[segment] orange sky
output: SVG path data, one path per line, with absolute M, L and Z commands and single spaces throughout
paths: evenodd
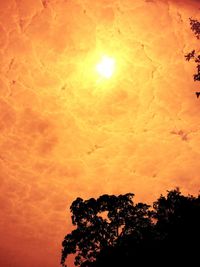
M 200 45 L 189 28 L 189 17 L 200 19 L 199 13 L 200 3 L 190 0 L 145 0 L 42 0 L 0 0 L 0 183 L 0 267 L 59 267 L 61 242 L 71 226 L 69 207 L 72 201 L 78 196 L 85 198 L 96 197 L 104 193 L 115 194 L 131 192 L 136 194 L 135 201 L 146 201 L 150 203 L 167 190 L 179 186 L 183 193 L 197 194 L 200 187 L 199 171 L 200 151 L 200 100 L 196 98 L 195 91 L 199 91 L 199 84 L 194 82 L 192 75 L 196 72 L 194 63 L 184 61 L 184 55 Z M 95 72 L 95 66 L 102 55 L 112 56 L 116 62 L 116 73 L 108 80 L 101 80 Z

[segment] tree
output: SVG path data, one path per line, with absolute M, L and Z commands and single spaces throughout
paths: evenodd
M 177 189 L 168 192 L 166 197 L 161 195 L 153 205 L 154 210 L 151 216 L 153 215 L 154 221 L 150 227 L 146 228 L 146 233 L 140 233 L 141 238 L 133 233 L 128 238 L 124 235 L 122 246 L 115 246 L 112 251 L 107 251 L 107 255 L 103 250 L 97 258 L 97 261 L 92 264 L 91 267 L 99 267 L 106 266 L 104 267 L 139 266 L 145 266 L 149 265 L 156 266 L 197 266 L 199 259 L 200 222 L 200 195 L 196 198 L 192 196 L 183 196 L 177 187 Z
M 194 60 L 197 64 L 196 69 L 197 67 L 197 73 L 193 75 L 194 81 L 200 81 L 200 55 L 197 54 L 199 53 L 195 51 L 197 50 L 192 50 L 191 52 L 185 55 L 185 57 L 187 61 Z M 200 40 L 200 22 L 197 20 L 190 18 L 190 23 L 191 29 L 194 33 L 194 34 L 198 40 L 199 38 Z M 198 93 L 197 96 L 198 98 Z
M 167 197 L 161 196 L 154 204 L 156 224 L 156 232 L 159 237 L 159 244 L 161 251 L 162 255 L 169 255 L 168 257 L 170 260 L 175 259 L 180 260 L 181 258 L 183 262 L 190 261 L 190 266 L 193 266 L 192 261 L 196 262 L 198 255 L 200 236 L 200 195 L 196 198 L 192 196 L 183 196 L 179 190 L 180 189 L 176 189 L 168 192 Z
M 144 228 L 151 226 L 151 213 L 148 205 L 141 203 L 134 205 L 132 199 L 135 194 L 127 193 L 128 194 L 118 196 L 110 195 L 102 195 L 97 200 L 93 198 L 85 201 L 78 197 L 72 204 L 70 208 L 72 215 L 72 222 L 76 229 L 66 236 L 62 244 L 63 248 L 62 253 L 61 265 L 65 266 L 65 260 L 69 254 L 75 254 L 75 265 L 82 266 L 88 266 L 97 259 L 97 256 L 103 251 L 111 250 L 123 243 L 124 236 L 136 235 L 140 236 Z
M 164 259 L 164 264 L 181 266 L 187 264 L 192 267 L 198 259 L 200 234 L 200 196 L 196 197 L 190 196 L 183 196 L 178 189 L 168 191 L 166 198 L 162 195 L 155 201 L 151 210 L 149 205 L 142 203 L 134 204 L 132 200 L 134 195 L 130 193 L 123 195 L 116 196 L 112 195 L 105 195 L 101 196 L 97 199 L 92 198 L 85 201 L 79 197 L 71 204 L 72 221 L 76 228 L 64 238 L 61 263 L 65 267 L 65 260 L 69 254 L 75 254 L 75 265 L 82 267 L 103 267 L 140 266 L 144 266 L 148 265 L 161 266 L 160 258 Z

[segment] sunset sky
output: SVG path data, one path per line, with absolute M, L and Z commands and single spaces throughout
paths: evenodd
M 69 208 L 72 201 L 78 196 L 84 198 L 97 197 L 104 193 L 111 194 L 135 193 L 135 201 L 143 201 L 151 203 L 161 194 L 178 186 L 184 194 L 199 194 L 200 184 L 200 98 L 196 97 L 195 92 L 200 90 L 200 83 L 193 81 L 193 75 L 196 71 L 195 63 L 185 61 L 184 55 L 194 49 L 199 50 L 199 43 L 190 28 L 189 17 L 200 19 L 200 1 L 190 0 L 0 0 L 0 193 L 0 267 L 59 267 L 62 239 L 72 229 Z M 106 75 L 101 75 L 105 68 L 109 68 Z M 100 65 L 106 61 L 110 67 Z

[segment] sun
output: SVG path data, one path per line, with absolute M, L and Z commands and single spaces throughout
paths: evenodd
M 96 70 L 100 76 L 107 79 L 111 78 L 112 74 L 113 75 L 115 68 L 115 60 L 112 58 L 107 56 L 103 56 L 101 60 L 96 66 Z

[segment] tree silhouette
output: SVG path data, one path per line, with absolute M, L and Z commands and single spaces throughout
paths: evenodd
M 151 209 L 149 205 L 142 203 L 134 204 L 132 199 L 134 195 L 130 193 L 123 195 L 116 196 L 112 195 L 103 195 L 96 199 L 92 198 L 85 201 L 78 197 L 72 204 L 70 208 L 72 213 L 72 222 L 76 229 L 66 236 L 62 244 L 63 246 L 61 264 L 66 267 L 65 261 L 69 254 L 75 254 L 75 265 L 82 267 L 98 267 L 107 266 L 111 267 L 132 266 L 144 266 L 151 263 L 155 266 L 161 266 L 160 258 L 164 259 L 165 264 L 179 266 L 188 263 L 188 266 L 193 266 L 198 259 L 200 234 L 200 196 L 196 197 L 190 196 L 183 196 L 178 189 L 168 191 L 167 196 L 160 196 Z
M 72 204 L 70 208 L 72 215 L 72 222 L 76 229 L 66 236 L 62 244 L 63 246 L 61 264 L 66 267 L 65 260 L 69 254 L 76 254 L 75 259 L 75 265 L 84 266 L 89 266 L 89 264 L 95 261 L 100 252 L 107 250 L 112 249 L 122 243 L 125 236 L 136 235 L 139 237 L 144 229 L 151 226 L 151 213 L 148 205 L 141 203 L 134 205 L 132 199 L 135 194 L 128 193 L 128 194 L 116 196 L 112 195 L 102 195 L 96 201 L 94 198 L 84 201 L 80 198 L 77 198 Z
M 199 246 L 200 234 L 200 195 L 196 198 L 192 196 L 183 196 L 180 191 L 178 189 L 168 192 L 167 197 L 162 196 L 154 203 L 155 215 L 154 215 L 157 222 L 155 226 L 156 232 L 158 236 L 159 251 L 162 256 L 168 259 L 167 262 L 172 262 L 176 261 L 181 266 L 180 264 L 186 264 L 186 262 L 190 262 L 189 266 L 194 266 L 191 262 L 197 262 Z
M 200 81 L 200 59 L 199 50 L 197 53 L 196 50 L 192 50 L 191 52 L 185 55 L 185 59 L 188 61 L 192 60 L 191 59 L 195 61 L 196 64 L 197 62 L 196 70 L 197 68 L 197 73 L 193 75 L 194 81 Z M 198 40 L 199 38 L 200 40 L 200 22 L 198 20 L 190 18 L 190 23 L 191 29 Z M 196 94 L 198 98 L 199 96 L 198 91 Z

